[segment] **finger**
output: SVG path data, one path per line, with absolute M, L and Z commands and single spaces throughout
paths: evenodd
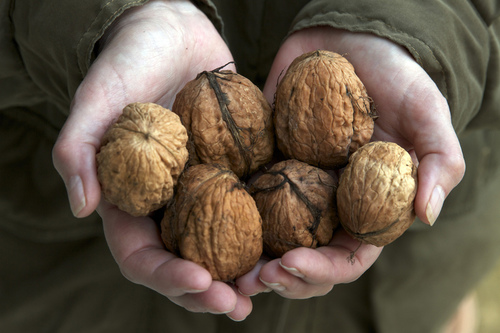
M 264 285 L 259 278 L 259 274 L 261 269 L 268 261 L 268 260 L 261 259 L 251 271 L 240 277 L 236 281 L 236 285 L 240 294 L 247 296 L 253 296 L 263 292 L 269 292 L 271 289 Z
M 214 281 L 206 291 L 199 293 L 189 293 L 181 296 L 167 297 L 174 303 L 192 312 L 203 313 L 208 312 L 214 314 L 228 314 L 234 311 L 236 311 L 234 315 L 238 318 L 248 312 L 249 314 L 251 310 L 251 303 L 243 302 L 239 308 L 237 304 L 240 299 L 238 297 L 245 297 L 237 294 L 233 288 L 223 282 L 218 281 Z M 248 311 L 249 306 L 250 310 Z
M 328 246 L 320 247 L 314 250 L 307 248 L 299 248 L 289 252 L 284 255 L 280 262 L 280 266 L 292 275 L 298 277 L 308 284 L 318 286 L 332 285 L 352 282 L 359 278 L 375 261 L 381 253 L 382 249 L 368 244 L 363 244 L 347 235 L 344 231 L 339 231 Z
M 428 76 L 423 76 L 417 79 L 428 84 L 421 84 L 410 93 L 408 92 L 405 97 L 406 105 L 403 101 L 403 108 L 405 112 L 402 116 L 403 120 L 401 124 L 404 131 L 408 136 L 408 140 L 413 142 L 414 151 L 419 162 L 418 169 L 418 189 L 415 201 L 415 210 L 418 217 L 423 221 L 431 225 L 435 222 L 440 212 L 446 197 L 462 179 L 465 172 L 465 163 L 460 144 L 452 124 L 450 111 L 446 101 L 438 92 L 437 88 Z
M 234 321 L 242 321 L 252 312 L 253 306 L 251 300 L 249 296 L 245 296 L 239 293 L 238 288 L 234 285 L 229 285 L 234 291 L 237 298 L 235 308 L 231 312 L 227 313 L 227 316 Z
M 99 206 L 98 211 L 103 219 L 104 231 L 110 249 L 124 276 L 134 283 L 144 285 L 166 296 L 179 296 L 188 293 L 197 293 L 208 290 L 213 282 L 210 273 L 200 266 L 192 262 L 178 258 L 164 249 L 157 226 L 152 220 L 146 217 L 142 218 L 134 218 L 103 201 Z
M 317 284 L 311 284 L 304 280 L 304 276 L 298 276 L 290 273 L 290 269 L 297 269 L 294 267 L 285 267 L 281 265 L 281 259 L 275 259 L 264 266 L 261 271 L 260 276 L 260 280 L 269 288 L 281 296 L 292 299 L 305 299 L 317 296 L 322 296 L 329 292 L 333 287 L 333 283 L 329 284 L 315 285 Z M 324 269 L 324 267 L 316 267 L 320 269 Z M 308 250 L 315 251 L 310 249 Z
M 288 252 L 280 259 L 275 260 L 265 265 L 261 270 L 261 280 L 268 286 L 283 296 L 291 298 L 306 298 L 323 295 L 329 292 L 335 284 L 352 282 L 359 278 L 375 261 L 381 253 L 382 249 L 367 244 L 363 244 L 347 235 L 344 231 L 338 231 L 328 246 L 321 247 L 316 249 L 298 248 Z
M 340 230 L 335 233 L 333 238 L 329 245 L 317 249 L 317 251 L 324 255 L 333 264 L 333 275 L 330 277 L 315 273 L 313 267 L 307 266 L 307 262 L 303 262 L 304 268 L 299 268 L 308 276 L 311 281 L 323 281 L 330 278 L 334 284 L 349 283 L 356 280 L 369 269 L 381 254 L 383 247 L 378 247 L 368 244 L 364 244 L 348 235 L 344 230 Z
M 52 155 L 54 166 L 63 180 L 68 194 L 68 198 L 73 215 L 77 217 L 84 217 L 90 215 L 96 208 L 100 199 L 100 186 L 96 177 L 95 172 L 96 167 L 95 162 L 95 156 L 97 149 L 97 144 L 92 142 L 92 138 L 72 139 L 60 136 L 53 148 Z
M 106 95 L 111 88 L 105 86 L 103 75 L 111 78 L 104 72 L 98 73 L 94 71 L 89 74 L 77 91 L 74 98 L 69 116 L 61 131 L 53 150 L 53 164 L 65 182 L 72 211 L 75 216 L 80 217 L 87 216 L 95 210 L 100 200 L 100 186 L 96 176 L 95 155 L 100 146 L 100 139 L 111 123 L 116 120 L 121 111 L 118 107 L 114 107 L 109 103 L 114 102 Z M 116 103 L 121 106 L 124 101 Z

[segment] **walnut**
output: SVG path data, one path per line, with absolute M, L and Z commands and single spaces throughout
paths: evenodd
M 298 56 L 291 64 L 277 88 L 275 100 L 275 113 L 274 118 L 276 130 L 277 147 L 288 157 L 297 159 L 324 169 L 339 168 L 345 166 L 348 160 L 348 156 L 360 147 L 370 141 L 374 126 L 374 110 L 372 102 L 363 84 L 356 74 L 353 67 L 347 59 L 338 54 L 328 51 L 319 50 Z
M 390 243 L 400 236 L 409 228 L 416 218 L 414 210 L 414 200 L 417 190 L 417 168 L 414 164 L 408 152 L 398 145 L 394 143 L 378 141 L 370 143 L 360 148 L 350 157 L 348 165 L 341 176 L 337 196 L 338 210 L 341 224 L 349 234 L 360 241 L 381 247 Z
M 190 140 L 188 147 L 190 154 L 190 164 L 207 163 L 219 163 L 227 166 L 240 177 L 246 177 L 271 160 L 274 149 L 274 137 L 271 107 L 265 98 L 261 90 L 245 77 L 231 71 L 219 69 L 201 72 L 194 80 L 187 83 L 177 95 L 172 108 L 181 118 L 188 131 Z
M 104 135 L 101 147 L 96 157 L 98 177 L 104 198 L 122 210 L 134 216 L 145 216 L 165 205 L 172 197 L 175 184 L 188 159 L 188 152 L 186 146 L 188 138 L 186 130 L 175 113 L 156 104 L 150 103 L 134 103 L 126 106 L 118 119 Z
M 252 184 L 250 191 L 254 197 L 263 221 L 264 248 L 266 253 L 273 257 L 280 257 L 286 252 L 298 247 L 307 247 L 314 248 L 328 244 L 338 223 L 338 219 L 336 210 L 335 197 L 338 183 L 337 178 L 318 168 L 293 159 L 277 163 Z
M 262 252 L 262 224 L 260 216 L 254 201 L 234 172 L 222 165 L 214 164 L 198 164 L 187 169 L 180 178 L 174 200 L 168 205 L 163 219 L 161 223 L 162 237 L 167 249 L 183 258 L 199 264 L 210 272 L 214 280 L 231 281 L 246 273 L 254 267 L 259 259 Z

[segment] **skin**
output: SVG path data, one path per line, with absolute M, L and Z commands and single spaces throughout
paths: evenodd
M 376 260 L 383 249 L 357 242 L 341 231 L 336 234 L 329 245 L 315 250 L 299 248 L 285 254 L 282 258 L 269 261 L 263 258 L 255 268 L 232 284 L 212 281 L 209 273 L 198 265 L 179 258 L 164 250 L 157 227 L 149 217 L 134 218 L 102 200 L 96 173 L 95 156 L 104 132 L 117 118 L 126 104 L 138 101 L 153 102 L 170 107 L 177 92 L 199 72 L 216 68 L 233 60 L 231 53 L 209 20 L 188 1 L 154 1 L 130 10 L 121 16 L 102 39 L 100 52 L 74 97 L 70 115 L 53 150 L 54 165 L 65 182 L 73 213 L 78 217 L 89 216 L 96 208 L 102 219 L 108 245 L 123 275 L 132 282 L 143 285 L 164 295 L 176 304 L 194 312 L 222 313 L 237 321 L 245 319 L 252 311 L 251 295 L 272 290 L 284 297 L 300 299 L 327 294 L 335 284 L 348 283 L 358 279 Z M 462 179 L 465 167 L 460 145 L 451 123 L 450 109 L 434 83 L 406 50 L 387 40 L 373 35 L 349 32 L 325 27 L 317 27 L 296 32 L 287 39 L 278 52 L 264 89 L 267 99 L 272 101 L 278 77 L 297 55 L 316 49 L 326 49 L 347 55 L 377 106 L 378 118 L 373 139 L 397 142 L 411 152 L 418 164 L 419 187 L 415 203 L 416 214 L 424 223 L 433 224 L 438 215 L 445 197 Z M 345 260 L 357 249 L 353 261 Z

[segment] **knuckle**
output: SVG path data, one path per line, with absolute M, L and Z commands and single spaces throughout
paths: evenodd
M 457 184 L 461 181 L 465 173 L 466 168 L 466 164 L 462 154 L 460 153 L 456 154 L 450 155 L 449 162 L 449 166 L 450 174 Z
M 123 260 L 117 259 L 116 261 L 118 265 L 120 272 L 126 279 L 135 284 L 142 284 L 138 276 L 137 271 L 134 264 L 132 263 L 136 260 L 135 259 L 133 254 L 132 254 L 128 256 L 122 259 Z
M 70 158 L 71 151 L 70 149 L 64 140 L 60 138 L 58 138 L 52 149 L 52 157 L 54 165 L 56 169 L 60 170 L 62 165 L 66 164 L 66 163 Z
M 127 266 L 122 264 L 123 265 L 119 265 L 119 268 L 121 273 L 126 279 L 135 284 L 137 284 L 139 283 L 137 279 L 132 272 Z
M 64 146 L 63 144 L 62 144 L 60 139 L 58 139 L 54 145 L 52 151 L 52 157 L 54 161 L 59 160 L 60 160 L 63 155 L 64 157 L 64 151 L 65 153 Z
M 334 286 L 333 284 L 326 286 L 318 291 L 315 296 L 324 296 L 331 292 Z

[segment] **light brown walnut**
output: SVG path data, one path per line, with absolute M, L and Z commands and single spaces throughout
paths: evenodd
M 232 71 L 216 69 L 212 71 L 204 71 L 186 85 L 177 95 L 172 108 L 181 118 L 188 131 L 190 140 L 188 146 L 190 153 L 190 164 L 205 163 L 219 163 L 227 166 L 236 173 L 239 177 L 244 178 L 252 174 L 260 167 L 271 160 L 274 149 L 274 136 L 271 107 L 265 98 L 261 90 L 245 77 Z
M 181 123 L 179 117 L 171 111 L 153 103 L 133 103 L 126 106 L 118 119 L 104 135 L 100 150 L 96 155 L 98 176 L 104 198 L 122 210 L 134 216 L 145 216 L 165 205 L 173 196 L 174 187 L 188 159 L 188 152 L 186 146 L 188 136 L 185 128 Z
M 198 164 L 187 169 L 180 178 L 174 199 L 167 207 L 164 217 L 161 223 L 162 237 L 167 249 L 185 259 L 195 262 L 208 270 L 214 280 L 227 281 L 232 281 L 251 270 L 256 264 L 262 253 L 262 224 L 260 215 L 254 201 L 234 172 L 222 165 L 214 164 Z
M 338 210 L 341 224 L 350 235 L 359 240 L 379 247 L 389 244 L 399 237 L 409 228 L 416 218 L 414 207 L 414 200 L 417 190 L 417 168 L 412 161 L 410 154 L 400 146 L 394 143 L 377 141 L 370 143 L 362 147 L 350 157 L 349 163 L 341 176 L 337 196 Z
M 250 192 L 254 197 L 263 221 L 264 251 L 272 257 L 280 257 L 285 253 L 297 247 L 305 247 L 314 248 L 328 244 L 332 238 L 335 229 L 339 223 L 336 208 L 336 192 L 338 183 L 337 178 L 318 168 L 293 159 L 280 162 L 276 164 L 260 177 L 251 185 Z
M 346 165 L 349 155 L 371 140 L 373 132 L 375 115 L 372 101 L 368 95 L 365 87 L 356 74 L 354 69 L 347 59 L 336 53 L 322 50 L 318 50 L 298 56 L 291 64 L 277 87 L 274 118 L 276 131 L 277 146 L 287 157 L 296 159 L 324 169 L 340 168 Z

